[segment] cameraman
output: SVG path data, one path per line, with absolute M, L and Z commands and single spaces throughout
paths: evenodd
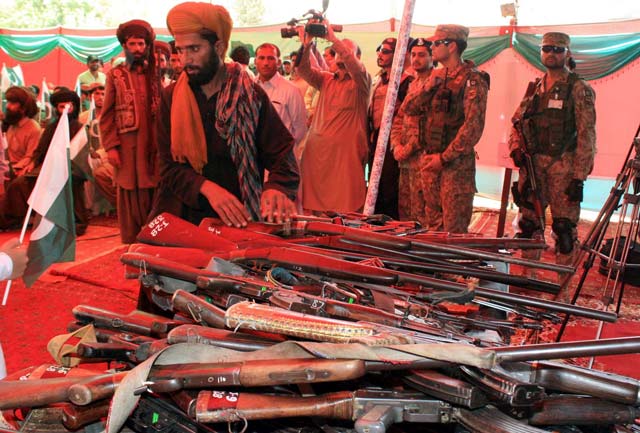
M 354 42 L 348 39 L 341 40 L 336 37 L 333 28 L 327 20 L 322 20 L 327 29 L 324 39 L 332 43 L 332 48 L 336 53 L 337 72 L 322 70 L 311 65 L 310 54 L 313 47 L 313 38 L 306 33 L 300 37 L 303 41 L 303 54 L 298 70 L 299 75 L 313 87 L 320 91 L 317 108 L 311 122 L 307 140 L 301 163 L 301 171 L 303 175 L 303 208 L 320 215 L 326 212 L 353 212 L 362 210 L 366 191 L 364 177 L 364 168 L 367 156 L 367 113 L 371 83 L 371 78 L 360 60 L 360 50 Z

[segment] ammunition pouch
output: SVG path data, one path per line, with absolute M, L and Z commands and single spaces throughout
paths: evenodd
M 557 249 L 560 254 L 570 254 L 574 247 L 574 232 L 575 224 L 566 218 L 553 218 L 552 229 L 557 237 Z

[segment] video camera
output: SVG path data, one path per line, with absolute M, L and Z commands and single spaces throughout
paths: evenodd
M 291 38 L 298 35 L 298 30 L 300 26 L 304 25 L 304 29 L 306 33 L 314 37 L 325 37 L 327 33 L 327 28 L 324 15 L 328 6 L 328 1 L 323 2 L 324 8 L 322 12 L 319 12 L 315 10 L 310 10 L 300 18 L 294 18 L 287 22 L 288 27 L 281 28 L 281 38 Z M 342 32 L 343 27 L 340 25 L 331 25 L 334 32 Z

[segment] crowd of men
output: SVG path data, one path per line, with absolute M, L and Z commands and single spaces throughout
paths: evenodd
M 362 53 L 355 40 L 338 38 L 327 21 L 325 39 L 330 45 L 321 54 L 314 39 L 300 29 L 301 48 L 284 59 L 277 44 L 265 43 L 255 48 L 255 73 L 250 72 L 247 47 L 237 47 L 226 61 L 233 22 L 224 6 L 192 2 L 176 5 L 167 15 L 167 26 L 174 39 L 170 44 L 158 41 L 151 25 L 140 19 L 120 24 L 116 34 L 124 52 L 124 61 L 102 74 L 100 58 L 87 57 L 88 70 L 77 79 L 83 84 L 83 101 L 72 91 L 61 87 L 50 97 L 55 113 L 41 134 L 35 94 L 19 86 L 6 91 L 7 105 L 4 116 L 10 169 L 0 210 L 0 225 L 7 228 L 24 217 L 28 196 L 62 110 L 68 106 L 71 134 L 83 127 L 88 128 L 93 156 L 93 189 L 87 185 L 87 177 L 74 170 L 75 209 L 78 234 L 86 228 L 87 197 L 103 196 L 116 208 L 123 243 L 133 243 L 141 227 L 161 212 L 170 212 L 197 224 L 202 218 L 216 216 L 227 224 L 240 227 L 255 219 L 282 222 L 295 213 L 322 214 L 362 212 L 367 188 L 366 165 L 371 165 L 384 112 L 391 68 L 397 44 L 396 38 L 385 38 L 375 52 L 380 70 L 373 78 L 360 60 Z M 483 134 L 490 77 L 464 57 L 470 30 L 462 25 L 438 25 L 434 35 L 409 40 L 375 211 L 397 219 L 418 221 L 427 229 L 465 234 L 472 216 L 477 156 L 474 149 Z M 513 118 L 514 126 L 510 142 L 511 156 L 519 168 L 531 157 L 539 185 L 543 208 L 550 205 L 558 252 L 563 259 L 574 251 L 583 183 L 592 170 L 595 150 L 595 94 L 589 85 L 567 67 L 571 58 L 569 35 L 557 32 L 544 34 L 540 54 L 547 73 L 530 85 Z M 519 183 L 521 236 L 532 237 L 545 227 L 529 205 L 526 177 L 533 174 L 522 171 Z

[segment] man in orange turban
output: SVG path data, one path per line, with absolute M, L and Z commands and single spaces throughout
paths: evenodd
M 292 152 L 293 139 L 264 92 L 236 62 L 225 64 L 223 60 L 229 44 L 232 21 L 226 9 L 221 6 L 197 2 L 187 2 L 175 6 L 167 15 L 167 26 L 174 37 L 176 49 L 180 56 L 184 71 L 175 83 L 164 89 L 158 126 L 158 144 L 161 178 L 156 195 L 152 216 L 165 212 L 170 212 L 197 224 L 204 217 L 219 217 L 225 224 L 241 227 L 251 220 L 265 219 L 277 222 L 287 221 L 296 208 L 293 203 L 299 182 L 298 169 Z M 265 169 L 269 171 L 268 181 L 263 180 Z

